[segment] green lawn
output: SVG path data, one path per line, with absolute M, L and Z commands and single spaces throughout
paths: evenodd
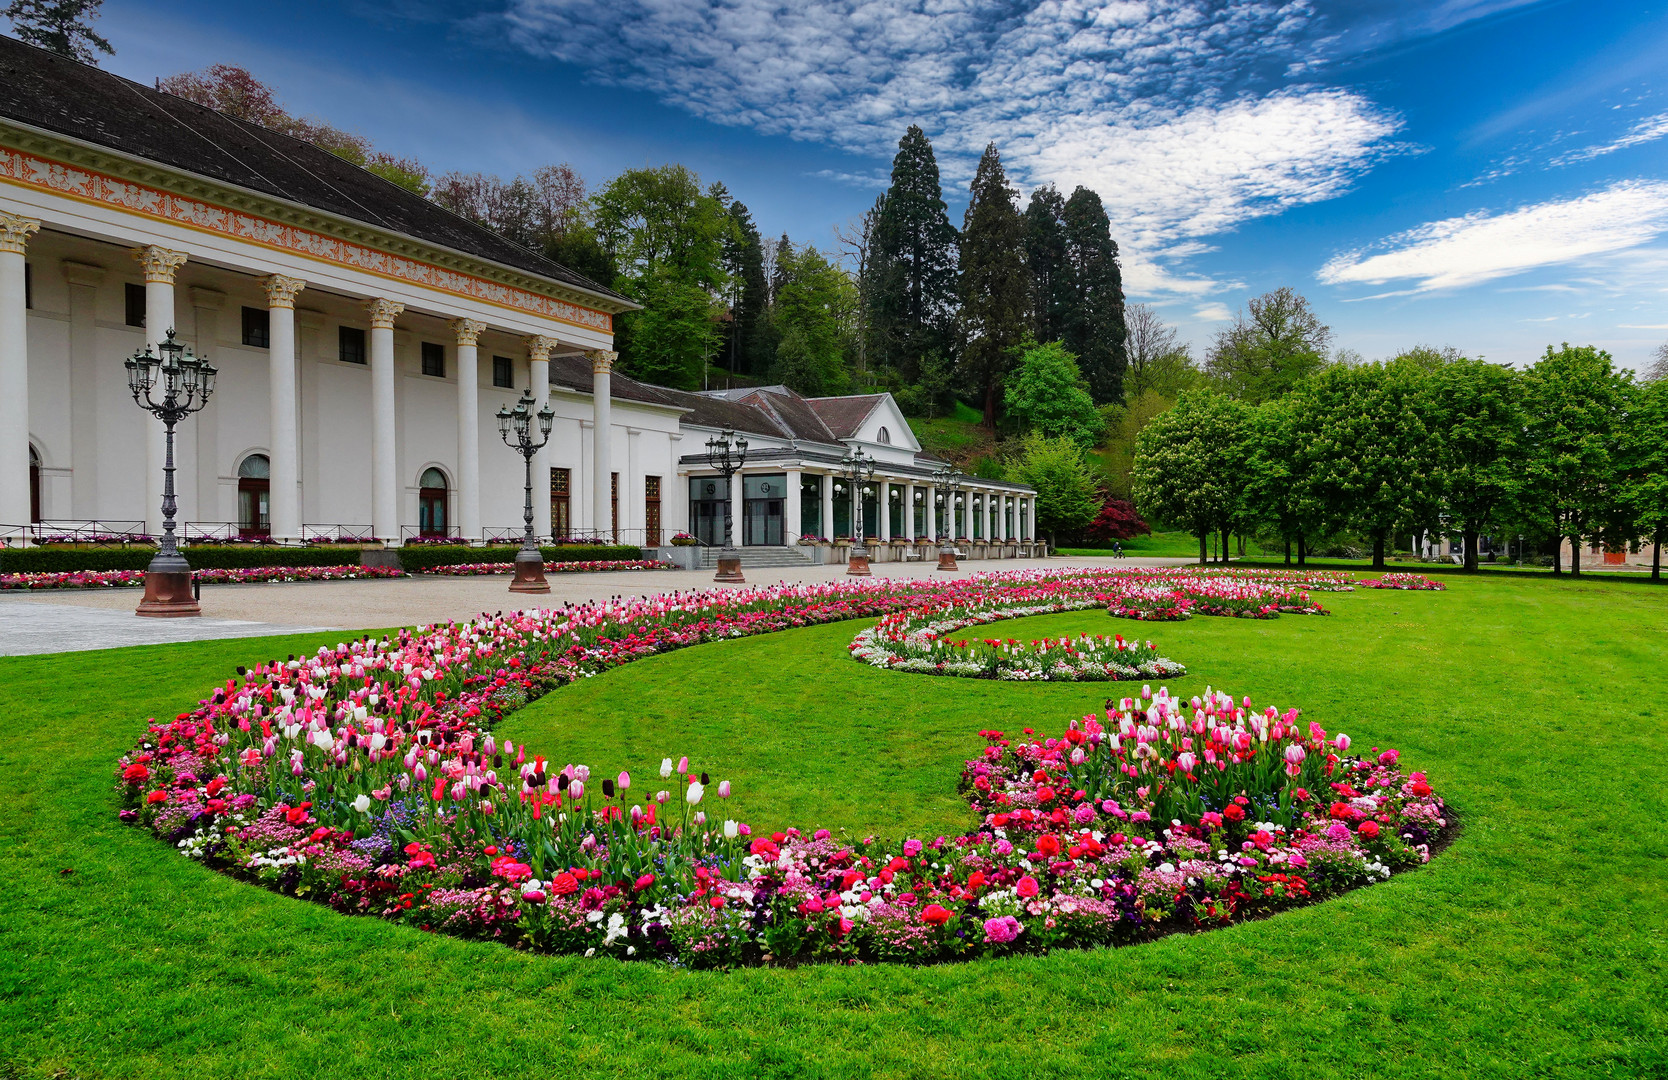
M 1195 672 L 1177 688 L 1216 685 L 1351 733 L 1359 746 L 1396 745 L 1463 813 L 1456 844 L 1426 868 L 1319 905 L 1226 930 L 1123 949 L 914 969 L 892 966 L 692 972 L 645 964 L 533 956 L 343 916 L 208 872 L 115 820 L 110 766 L 153 714 L 173 714 L 246 661 L 336 639 L 331 635 L 0 660 L 1 765 L 8 780 L 0 808 L 0 1075 L 86 1077 L 882 1076 L 887 1077 L 1631 1077 L 1668 1075 L 1668 764 L 1668 711 L 1659 684 L 1668 667 L 1668 591 L 1617 582 L 1451 578 L 1448 593 L 1328 595 L 1334 617 L 1133 626 L 1090 611 L 1007 624 L 1011 636 L 1084 629 L 1143 634 Z M 953 791 L 961 760 L 979 749 L 979 728 L 1058 727 L 1093 708 L 1114 687 L 1000 684 L 879 672 L 844 658 L 855 623 L 711 645 L 641 662 L 554 693 L 510 719 L 504 730 L 550 755 L 649 778 L 661 756 L 683 754 L 738 787 L 732 813 L 762 825 L 816 822 L 860 831 L 957 830 L 966 823 Z
M 1198 539 L 1190 533 L 1175 531 L 1156 531 L 1150 535 L 1140 536 L 1121 542 L 1124 552 L 1131 556 L 1156 557 L 1181 557 L 1198 559 Z M 1104 556 L 1110 554 L 1110 544 L 1103 546 L 1078 548 L 1066 546 L 1058 550 L 1060 554 L 1072 556 Z M 1246 539 L 1246 550 L 1249 555 L 1259 555 L 1263 551 L 1254 540 Z M 1238 552 L 1238 538 L 1231 538 L 1231 551 Z

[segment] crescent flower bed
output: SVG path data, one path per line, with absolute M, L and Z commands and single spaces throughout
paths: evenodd
M 1415 573 L 1386 573 L 1379 578 L 1363 580 L 1357 583 L 1363 588 L 1414 591 L 1445 591 L 1446 584 Z
M 1216 927 L 1374 882 L 1426 860 L 1448 830 L 1447 809 L 1421 773 L 1401 771 L 1395 750 L 1351 755 L 1349 738 L 1209 689 L 1188 701 L 1149 687 L 1044 736 L 981 732 L 985 745 L 960 776 L 974 818 L 963 836 L 846 839 L 822 828 L 753 829 L 723 812 L 731 784 L 668 757 L 647 774 L 600 777 L 496 738 L 490 728 L 502 715 L 571 680 L 685 645 L 942 605 L 1021 607 L 1106 588 L 1108 575 L 1025 572 L 942 582 L 872 580 L 622 599 L 422 628 L 240 669 L 190 711 L 156 722 L 116 767 L 122 817 L 207 865 L 289 895 L 438 932 L 500 941 L 519 948 L 711 966 L 812 961 L 940 961 L 1146 940 L 1168 932 Z
M 305 567 L 279 567 L 198 569 L 191 572 L 193 581 L 208 584 L 248 584 L 278 582 L 326 581 L 371 578 L 392 578 L 405 576 L 404 570 L 389 567 L 331 566 L 309 566 Z M 119 587 L 143 587 L 145 572 L 141 570 L 50 572 L 0 575 L 0 590 L 36 590 Z

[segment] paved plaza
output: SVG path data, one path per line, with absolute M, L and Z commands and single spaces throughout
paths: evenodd
M 203 617 L 188 619 L 144 619 L 133 614 L 141 595 L 139 589 L 69 590 L 7 595 L 0 599 L 0 655 L 19 655 L 334 629 L 356 631 L 439 622 L 521 607 L 552 606 L 623 596 L 646 596 L 682 590 L 746 587 L 715 583 L 708 572 L 668 571 L 550 574 L 551 594 L 534 600 L 507 592 L 508 575 L 469 577 L 423 576 L 379 580 L 203 586 L 201 598 Z M 876 564 L 874 578 L 945 578 L 995 570 L 1082 567 L 1130 567 L 1185 564 L 1181 559 L 1054 558 L 963 563 L 957 575 L 938 572 L 932 563 Z M 844 565 L 748 569 L 748 585 L 844 580 Z

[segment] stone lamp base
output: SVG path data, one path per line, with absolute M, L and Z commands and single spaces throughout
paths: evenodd
M 145 576 L 145 593 L 136 611 L 137 616 L 169 618 L 202 616 L 201 607 L 193 595 L 191 571 L 147 571 Z
M 550 586 L 545 576 L 542 552 L 518 552 L 514 565 L 514 575 L 508 587 L 510 592 L 528 594 L 549 594 Z

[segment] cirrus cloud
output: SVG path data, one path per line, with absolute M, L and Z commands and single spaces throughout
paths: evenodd
M 1326 284 L 1382 284 L 1395 281 L 1414 281 L 1408 292 L 1424 292 L 1468 286 L 1542 267 L 1571 263 L 1644 245 L 1668 230 L 1668 182 L 1630 179 L 1576 198 L 1548 201 L 1497 214 L 1479 212 L 1429 223 L 1386 238 L 1364 249 L 1338 254 L 1321 268 L 1316 277 Z

